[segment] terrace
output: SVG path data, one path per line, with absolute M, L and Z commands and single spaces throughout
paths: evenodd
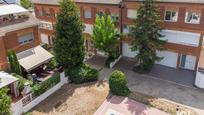
M 34 82 L 42 82 L 46 80 L 52 76 L 57 70 L 54 68 L 50 67 L 49 62 L 53 59 L 53 55 L 51 54 L 43 48 L 41 46 L 37 46 L 37 47 L 32 48 L 22 52 L 18 53 L 17 56 L 19 62 L 23 69 L 23 75 L 26 76 L 31 75 L 31 80 Z
M 12 4 L 10 5 L 1 5 L 0 8 L 1 9 L 0 14 L 0 26 L 3 26 L 10 25 L 23 22 L 28 20 L 29 18 L 28 11 L 25 9 L 17 5 Z
M 0 26 L 3 26 L 10 25 L 23 22 L 28 20 L 29 18 L 29 16 L 24 14 L 14 14 L 16 15 L 11 14 L 10 15 L 0 16 Z

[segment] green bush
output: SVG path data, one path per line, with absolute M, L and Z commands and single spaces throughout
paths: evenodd
M 11 98 L 7 95 L 8 89 L 9 88 L 1 88 L 0 91 L 0 115 L 11 115 L 11 112 L 10 107 L 12 102 Z
M 60 75 L 61 74 L 57 73 L 51 77 L 47 80 L 41 83 L 37 84 L 35 84 L 32 88 L 32 90 L 35 96 L 38 96 L 42 94 L 47 91 L 47 90 L 51 88 L 55 85 L 60 82 Z
M 127 86 L 127 82 L 125 76 L 125 74 L 120 71 L 117 70 L 113 72 L 112 73 L 109 79 L 109 85 L 111 93 L 115 95 L 124 96 L 128 96 L 130 93 L 130 91 Z
M 17 79 L 18 77 L 18 83 L 17 87 L 21 93 L 22 89 L 23 91 L 24 85 L 27 81 L 31 86 L 33 83 L 31 80 L 28 80 L 21 76 L 14 73 L 11 74 L 16 77 Z
M 19 75 L 22 75 L 22 72 L 21 67 L 17 58 L 15 50 L 12 49 L 8 51 L 8 56 L 10 68 L 10 71 L 13 73 L 15 73 Z
M 66 75 L 70 76 L 69 77 L 69 81 L 70 80 L 75 83 L 78 84 L 88 82 L 96 81 L 98 78 L 98 71 L 95 69 L 93 69 L 89 66 L 85 64 L 83 64 L 83 65 L 72 69 L 71 71 L 66 71 Z
M 52 69 L 52 70 L 58 67 L 58 63 L 57 63 L 56 59 L 52 59 L 52 60 L 48 62 L 48 68 Z

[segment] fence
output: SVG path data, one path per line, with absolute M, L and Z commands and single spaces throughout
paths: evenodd
M 33 93 L 31 93 L 28 95 L 22 98 L 22 99 L 15 103 L 13 103 L 11 109 L 13 113 L 13 115 L 21 115 L 23 113 L 27 112 L 33 108 L 35 106 L 41 102 L 49 96 L 59 89 L 66 83 L 67 83 L 68 79 L 69 78 L 65 77 L 65 73 L 63 72 L 61 73 L 60 74 L 60 82 L 53 87 L 48 90 L 41 95 L 35 98 L 33 98 Z

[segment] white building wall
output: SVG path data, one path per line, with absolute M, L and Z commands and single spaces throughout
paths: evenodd
M 157 61 L 156 64 L 158 64 L 170 67 L 174 68 L 178 67 L 177 66 L 178 53 L 167 51 L 157 51 L 157 55 L 160 57 L 164 57 L 163 58 L 161 61 Z
M 204 88 L 204 73 L 202 72 L 197 71 L 196 75 L 195 84 L 196 86 L 200 88 Z
M 49 43 L 48 35 L 44 34 L 40 34 L 41 36 L 41 42 L 46 44 L 50 44 Z
M 12 103 L 11 108 L 12 114 L 15 115 L 22 115 L 22 114 L 27 112 L 33 108 L 35 106 L 41 102 L 56 91 L 60 89 L 64 84 L 68 83 L 68 77 L 65 77 L 65 73 L 63 72 L 61 73 L 60 74 L 60 82 L 45 92 L 36 98 L 34 99 L 32 99 L 32 94 L 28 95 L 17 102 L 16 103 Z M 27 104 L 23 106 L 23 100 L 29 98 L 32 100 L 32 101 Z
M 174 43 L 179 44 L 193 46 L 199 46 L 200 37 L 201 35 L 196 33 L 186 32 L 177 31 L 171 30 L 164 30 L 160 33 L 165 36 L 160 38 L 160 39 L 165 40 L 166 40 L 170 43 Z
M 84 33 L 93 34 L 93 25 L 91 24 L 85 24 L 85 28 Z
M 123 43 L 122 46 L 122 55 L 126 57 L 134 58 L 137 54 L 137 52 L 133 52 L 131 49 L 131 45 L 130 45 L 127 43 Z

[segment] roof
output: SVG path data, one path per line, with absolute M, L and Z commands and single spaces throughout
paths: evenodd
M 53 58 L 53 55 L 40 46 L 39 46 L 32 48 L 22 52 L 18 53 L 17 56 L 18 60 L 20 64 L 25 70 L 29 72 L 30 71 L 47 62 Z
M 0 5 L 0 10 L 1 8 L 0 12 L 0 16 L 11 14 L 21 13 L 26 12 L 27 12 L 29 11 L 24 8 L 18 5 L 14 4 L 6 4 L 4 5 Z
M 119 3 L 123 0 L 74 0 L 75 2 L 84 3 L 91 3 L 104 4 L 121 4 Z
M 27 28 L 39 25 L 40 23 L 40 21 L 35 17 L 31 14 L 29 12 L 29 19 L 25 21 L 18 23 L 13 24 L 0 27 L 0 36 L 4 36 L 6 33 L 18 30 Z
M 118 4 L 123 0 L 74 0 L 75 2 L 80 3 L 89 3 L 104 4 Z M 60 0 L 31 0 L 34 2 L 32 3 L 45 4 L 54 5 L 58 5 Z
M 204 0 L 154 0 L 157 2 L 169 2 L 182 3 L 204 3 Z M 144 1 L 142 0 L 124 0 L 125 2 L 128 1 Z
M 0 84 L 0 88 L 2 88 L 18 80 L 19 79 L 5 72 L 1 71 L 0 72 L 0 77 L 1 81 Z
M 20 0 L 3 0 L 6 2 L 10 4 L 15 4 L 15 3 L 19 4 L 20 2 Z

